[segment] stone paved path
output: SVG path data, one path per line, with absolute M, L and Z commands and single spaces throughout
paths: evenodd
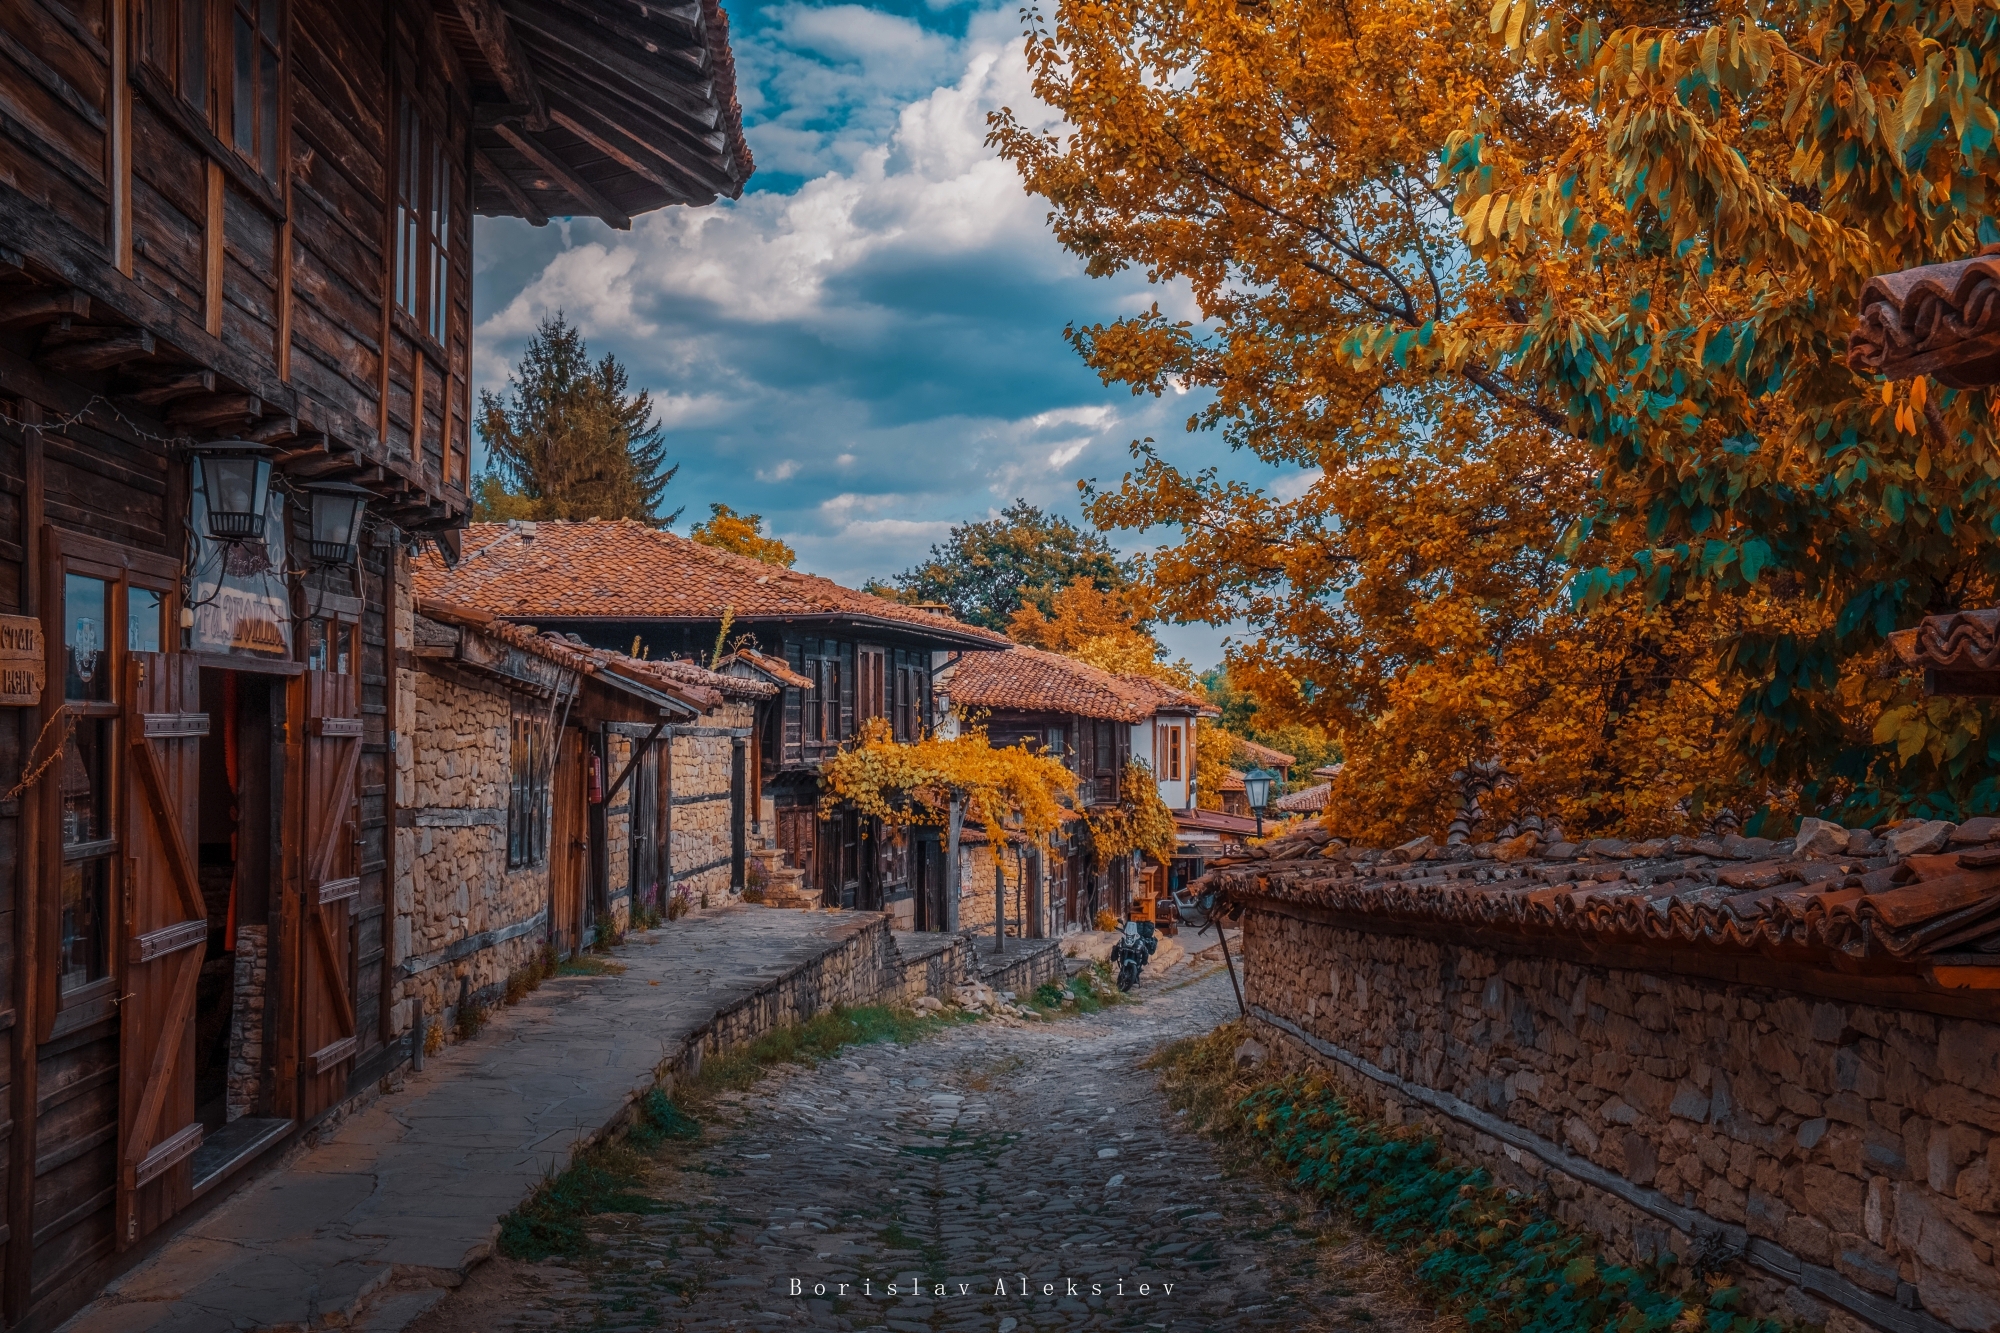
M 549 1173 L 566 1165 L 572 1146 L 608 1124 L 693 1031 L 761 986 L 814 959 L 879 915 L 733 908 L 635 935 L 612 955 L 625 969 L 621 975 L 554 978 L 516 1006 L 498 1010 L 476 1040 L 447 1047 L 399 1091 L 382 1096 L 180 1233 L 66 1324 L 63 1333 L 215 1333 L 219 1330 L 340 1327 L 359 1308 L 382 1328 L 398 1328 L 490 1253 L 499 1222 Z
M 415 1325 L 412 1333 L 514 1333 L 521 1330 L 974 1330 L 1027 1333 L 1056 1329 L 1284 1330 L 1428 1328 L 1432 1317 L 1412 1301 L 1395 1267 L 1319 1218 L 1300 1218 L 1295 1200 L 1253 1171 L 1231 1172 L 1213 1144 L 1182 1130 L 1139 1061 L 1166 1039 L 1206 1030 L 1236 1013 L 1228 981 L 1217 971 L 1171 991 L 1147 985 L 1142 1004 L 1039 1026 L 969 1025 L 912 1045 L 855 1047 L 811 1070 L 783 1066 L 754 1087 L 708 1107 L 706 1140 L 670 1156 L 649 1187 L 657 1212 L 597 1217 L 602 1252 L 582 1263 L 491 1263 Z

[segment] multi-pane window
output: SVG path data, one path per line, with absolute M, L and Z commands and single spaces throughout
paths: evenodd
M 1176 724 L 1162 729 L 1163 748 L 1161 777 L 1169 781 L 1180 781 L 1182 774 L 1182 729 Z
M 444 343 L 447 327 L 452 171 L 446 137 L 407 93 L 399 104 L 395 277 L 396 302 L 401 310 L 419 323 L 435 341 Z
M 509 868 L 540 864 L 546 856 L 550 816 L 549 783 L 551 770 L 547 720 L 529 704 L 517 701 L 512 714 L 510 745 L 510 777 L 508 823 L 508 862 Z
M 856 728 L 868 719 L 887 715 L 886 684 L 886 654 L 883 650 L 863 648 L 859 651 L 857 662 Z
M 821 712 L 819 736 L 823 741 L 836 742 L 842 739 L 841 716 L 841 664 L 837 657 L 828 657 L 819 663 L 821 670 L 821 685 L 818 692 Z
M 285 0 L 152 0 L 143 7 L 143 47 L 149 64 L 195 113 L 265 178 L 275 181 L 280 177 Z
M 86 714 L 77 718 L 63 746 L 57 795 L 62 855 L 58 957 L 59 990 L 66 993 L 97 982 L 109 974 L 111 870 L 118 850 L 112 825 L 111 782 L 111 718 Z M 64 701 L 75 708 L 111 701 L 110 618 L 118 588 L 106 579 L 66 572 L 63 585 Z
M 266 178 L 277 179 L 279 164 L 281 13 L 282 0 L 231 0 L 230 58 L 231 84 L 229 104 L 232 144 L 241 155 L 256 164 Z

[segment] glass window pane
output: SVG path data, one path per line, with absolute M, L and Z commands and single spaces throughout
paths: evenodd
M 327 622 L 321 618 L 315 617 L 307 620 L 305 627 L 305 643 L 304 662 L 307 669 L 314 671 L 326 671 L 328 666 L 328 647 Z
M 239 11 L 234 18 L 234 45 L 233 136 L 235 149 L 246 156 L 255 155 L 254 126 L 255 87 L 254 82 L 255 32 L 247 17 Z
M 107 583 L 103 580 L 69 573 L 65 578 L 64 641 L 67 651 L 66 700 L 104 700 L 109 698 L 109 665 L 104 655 L 107 644 Z
M 108 859 L 100 858 L 64 865 L 61 883 L 61 918 L 59 948 L 60 990 L 66 993 L 99 980 L 108 974 Z
M 260 23 L 262 34 L 265 40 L 273 45 L 279 44 L 280 0 L 262 0 L 260 8 Z
M 128 595 L 128 650 L 134 652 L 162 652 L 163 619 L 163 594 L 152 589 L 130 588 Z
M 181 55 L 180 88 L 182 96 L 196 108 L 204 125 L 208 120 L 208 106 L 206 82 L 207 0 L 181 0 Z
M 262 50 L 259 80 L 260 113 L 258 130 L 260 163 L 265 176 L 273 180 L 278 178 L 279 112 L 278 56 L 274 48 L 266 47 Z M 266 3 L 266 13 L 275 12 L 276 4 Z
M 67 847 L 101 841 L 111 837 L 107 763 L 109 721 L 102 719 L 81 719 L 63 746 L 59 793 L 62 844 Z

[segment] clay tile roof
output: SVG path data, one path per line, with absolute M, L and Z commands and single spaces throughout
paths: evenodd
M 955 707 L 1056 712 L 1134 723 L 1150 718 L 1165 708 L 1194 709 L 1206 706 L 1196 696 L 1146 678 L 1110 672 L 1055 653 L 1017 645 L 1005 653 L 971 653 L 952 667 L 946 692 Z
M 1929 374 L 1948 387 L 1967 388 L 2000 380 L 2000 348 L 1994 337 L 2000 333 L 2000 246 L 1987 246 L 1975 257 L 1876 276 L 1863 288 L 1857 325 L 1850 335 L 1848 361 L 1853 370 L 1900 379 Z
M 1845 971 L 1904 972 L 1928 969 L 1929 980 L 1939 987 L 1976 986 L 2000 960 L 2000 819 L 1980 818 L 1958 825 L 1912 822 L 1858 847 L 1847 830 L 1824 824 L 1801 852 L 1795 839 L 1676 837 L 1637 844 L 1607 840 L 1533 848 L 1525 840 L 1479 846 L 1436 846 L 1428 837 L 1389 850 L 1346 847 L 1321 821 L 1310 822 L 1215 866 L 1206 878 L 1233 905 L 1295 903 L 1392 934 L 1400 923 L 1509 936 L 1579 937 L 1678 948 L 1737 951 L 1813 961 Z
M 802 689 L 815 688 L 812 681 L 789 667 L 783 660 L 748 648 L 741 648 L 721 659 L 719 668 L 726 668 L 739 663 L 781 686 Z
M 573 644 L 557 634 L 507 622 L 483 610 L 433 598 L 417 597 L 416 612 L 429 619 L 473 630 L 571 670 L 615 684 L 618 676 L 677 698 L 702 712 L 715 707 L 726 697 L 760 699 L 776 696 L 779 687 L 767 682 L 728 676 L 683 661 L 636 659 L 625 654 Z
M 1225 772 L 1219 784 L 1219 791 L 1224 792 L 1247 792 L 1244 774 L 1240 770 L 1230 769 Z
M 1296 763 L 1296 757 L 1239 737 L 1236 742 L 1236 750 L 1239 757 L 1247 759 L 1257 766 L 1288 769 Z
M 729 553 L 629 520 L 470 525 L 464 532 L 463 556 L 451 570 L 430 550 L 411 562 L 412 582 L 417 595 L 475 606 L 499 616 L 536 622 L 590 620 L 717 621 L 728 608 L 739 621 L 810 618 L 897 630 L 947 646 L 978 649 L 1007 647 L 1006 637 L 941 615 L 847 588 L 832 581 Z
M 1276 809 L 1288 813 L 1319 813 L 1324 810 L 1331 790 L 1331 782 L 1323 782 L 1288 794 L 1275 801 Z

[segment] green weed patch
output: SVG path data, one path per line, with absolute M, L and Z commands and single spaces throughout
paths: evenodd
M 1725 1276 L 1684 1271 L 1672 1265 L 1628 1266 L 1611 1261 L 1594 1235 L 1569 1227 L 1517 1193 L 1498 1188 L 1488 1171 L 1447 1158 L 1436 1139 L 1415 1129 L 1395 1129 L 1364 1116 L 1321 1080 L 1303 1077 L 1247 1089 L 1232 1057 L 1242 1031 L 1233 1023 L 1206 1037 L 1178 1043 L 1151 1062 L 1163 1071 L 1170 1098 L 1213 1133 L 1242 1136 L 1298 1188 L 1330 1199 L 1411 1264 L 1412 1271 L 1441 1304 L 1459 1313 L 1469 1329 L 1508 1333 L 1784 1333 L 1793 1326 L 1740 1313 L 1743 1291 Z
M 975 1021 L 970 1015 L 948 1013 L 929 1017 L 883 1006 L 838 1007 L 802 1023 L 769 1031 L 746 1047 L 705 1062 L 696 1083 L 697 1089 L 748 1088 L 770 1066 L 785 1063 L 812 1065 L 847 1046 L 887 1041 L 905 1044 L 964 1022 Z

